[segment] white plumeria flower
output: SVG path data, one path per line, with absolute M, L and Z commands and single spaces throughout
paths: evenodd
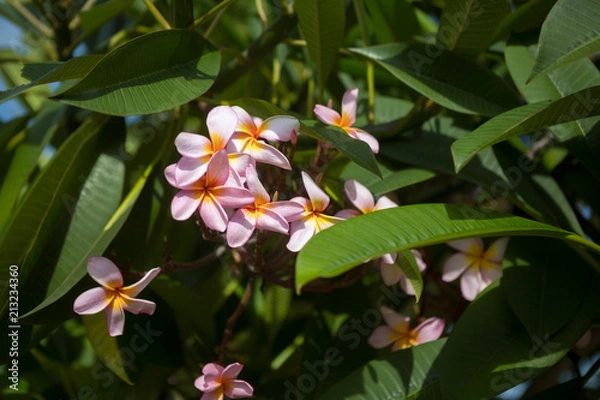
M 349 90 L 344 93 L 342 101 L 342 111 L 341 115 L 336 111 L 328 107 L 321 105 L 316 105 L 314 109 L 314 113 L 320 121 L 328 125 L 336 126 L 341 128 L 353 138 L 366 142 L 370 147 L 373 153 L 377 154 L 379 150 L 379 144 L 376 138 L 367 132 L 359 128 L 353 127 L 356 117 L 358 89 L 354 88 Z
M 485 252 L 483 241 L 479 238 L 472 238 L 463 240 L 448 242 L 449 246 L 460 251 L 449 258 L 444 265 L 442 279 L 447 282 L 454 281 L 461 275 L 461 289 L 463 296 L 466 300 L 472 301 L 477 295 L 491 283 L 502 276 L 502 262 L 509 238 L 503 238 L 496 240 Z
M 125 318 L 124 310 L 137 314 L 143 313 L 151 315 L 155 312 L 156 303 L 149 301 L 134 298 L 160 273 L 160 268 L 155 268 L 148 271 L 139 281 L 134 284 L 124 287 L 123 277 L 117 266 L 107 258 L 101 257 L 89 257 L 87 264 L 87 269 L 89 274 L 101 287 L 92 288 L 83 293 L 76 298 L 73 308 L 76 313 L 82 315 L 96 314 L 101 311 L 105 311 L 109 336 L 117 336 L 123 334 Z

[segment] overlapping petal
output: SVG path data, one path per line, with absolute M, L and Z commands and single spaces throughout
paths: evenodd
M 225 149 L 238 124 L 238 117 L 235 111 L 230 106 L 219 106 L 212 109 L 209 113 L 207 117 L 206 123 L 212 143 L 213 151 L 214 152 Z
M 299 121 L 295 117 L 289 116 L 274 116 L 265 120 L 260 124 L 259 131 L 259 137 L 269 141 L 280 142 L 286 142 L 290 141 L 295 133 L 299 131 L 300 127 Z
M 415 336 L 415 344 L 420 344 L 436 340 L 442 335 L 445 325 L 444 319 L 439 318 L 428 318 L 416 327 L 414 328 Z
M 338 112 L 328 107 L 321 105 L 315 105 L 314 112 L 317 118 L 322 122 L 327 125 L 340 126 L 342 118 Z
M 87 269 L 89 274 L 94 280 L 105 288 L 112 289 L 123 286 L 123 280 L 122 275 L 117 266 L 110 260 L 104 257 L 89 257 L 87 264 Z
M 216 363 L 209 363 L 203 369 L 203 375 L 195 380 L 194 384 L 196 388 L 204 392 L 201 400 L 223 400 L 223 395 L 232 399 L 252 397 L 253 393 L 253 387 L 245 381 L 236 379 L 243 368 L 242 364 L 236 363 L 232 364 L 224 368 Z
M 484 246 L 483 242 L 481 238 L 470 238 L 466 239 L 448 242 L 447 244 L 451 247 L 461 252 L 466 254 L 470 254 L 476 256 L 480 256 L 483 252 Z
M 306 172 L 302 171 L 301 173 L 304 186 L 307 192 L 309 198 L 311 202 L 313 211 L 322 212 L 328 207 L 330 200 L 329 196 L 318 186 Z
M 95 314 L 105 309 L 110 303 L 111 299 L 105 288 L 101 287 L 96 287 L 86 291 L 77 297 L 74 303 L 74 312 L 81 315 L 86 315 Z

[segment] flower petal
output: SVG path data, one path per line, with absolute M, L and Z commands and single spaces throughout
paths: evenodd
M 470 238 L 461 240 L 448 242 L 447 244 L 451 247 L 464 253 L 479 256 L 483 254 L 483 250 L 484 246 L 483 241 L 479 238 Z
M 202 371 L 205 376 L 206 381 L 207 380 L 211 380 L 215 379 L 215 380 L 220 377 L 224 369 L 224 367 L 216 363 L 208 363 L 203 367 Z
M 79 295 L 76 299 L 73 306 L 74 312 L 80 315 L 84 315 L 95 314 L 105 309 L 111 303 L 112 294 L 102 287 L 97 287 L 88 290 Z
M 209 392 L 205 392 L 200 399 L 201 400 L 222 400 L 224 399 L 223 394 L 223 389 L 221 385 Z
M 135 297 L 160 273 L 161 269 L 160 267 L 156 267 L 146 272 L 142 278 L 137 282 L 121 289 L 121 292 L 130 297 Z
M 383 305 L 380 310 L 385 321 L 388 326 L 395 331 L 399 333 L 404 334 L 409 331 L 410 323 L 410 318 L 398 313 L 391 309 Z
M 219 232 L 224 232 L 226 229 L 228 221 L 228 216 L 223 207 L 215 197 L 211 194 L 204 196 L 203 200 L 199 207 L 200 211 L 200 215 L 203 221 L 209 228 Z M 246 189 L 238 189 L 242 191 Z
M 110 336 L 117 336 L 122 335 L 124 328 L 125 319 L 124 310 L 120 306 L 117 301 L 113 301 L 112 304 L 104 309 L 108 328 L 108 332 Z
M 325 124 L 329 125 L 340 126 L 341 122 L 341 118 L 340 114 L 336 111 L 328 107 L 321 105 L 316 105 L 313 110 L 315 115 L 319 120 Z
M 415 250 L 417 249 L 412 249 L 411 252 L 414 255 L 419 271 L 422 272 L 426 269 L 426 265 L 424 261 L 420 252 L 421 251 Z
M 230 166 L 227 154 L 225 150 L 220 150 L 214 154 L 208 164 L 206 173 L 205 177 L 206 181 L 206 187 L 214 187 L 223 185 L 227 181 L 229 174 Z
M 501 263 L 487 261 L 483 261 L 480 267 L 480 272 L 484 283 L 489 284 L 498 279 L 503 275 L 503 272 Z
M 389 264 L 382 262 L 380 264 L 380 270 L 381 276 L 383 281 L 386 286 L 390 286 L 395 284 L 399 282 L 404 275 L 404 274 L 399 266 L 395 264 Z
M 238 123 L 236 129 L 236 131 L 245 133 L 250 135 L 256 138 L 258 129 L 251 115 L 247 111 L 242 108 L 238 106 L 233 106 L 231 107 L 236 114 L 238 118 Z
M 350 127 L 354 125 L 356 116 L 357 104 L 358 88 L 353 88 L 345 92 L 342 99 L 342 125 L 346 127 Z
M 243 368 L 243 365 L 239 363 L 233 363 L 224 368 L 224 369 L 221 374 L 221 378 L 223 382 L 230 381 L 232 381 L 236 379 Z
M 395 341 L 397 334 L 390 327 L 386 326 L 379 326 L 374 330 L 368 339 L 368 344 L 373 347 L 377 349 L 383 348 L 389 345 Z
M 165 168 L 164 173 L 166 179 L 169 184 L 174 187 L 179 188 L 179 187 L 176 182 L 175 175 L 176 164 L 175 163 L 170 165 Z
M 478 295 L 482 288 L 482 283 L 478 269 L 474 268 L 468 268 L 462 276 L 460 284 L 461 284 L 461 291 L 463 296 L 466 300 L 471 301 Z
M 383 197 L 380 197 L 375 205 L 374 210 L 380 210 L 398 207 L 398 204 L 397 204 L 386 196 L 381 196 Z
M 358 211 L 353 209 L 344 209 L 340 211 L 338 211 L 335 215 L 335 217 L 345 220 L 353 217 L 361 215 L 361 212 Z
M 428 318 L 416 327 L 414 330 L 417 334 L 415 340 L 415 344 L 419 344 L 429 342 L 438 339 L 442 335 L 445 325 L 445 321 L 440 318 Z
M 485 253 L 484 258 L 491 261 L 501 263 L 503 259 L 506 248 L 510 238 L 506 237 L 504 238 L 500 238 L 493 242 Z
M 344 185 L 345 192 L 348 198 L 352 203 L 356 207 L 363 213 L 368 213 L 373 211 L 375 205 L 373 195 L 366 187 L 355 180 L 351 179 L 346 181 Z
M 185 132 L 180 132 L 175 140 L 175 145 L 179 153 L 183 156 L 194 158 L 203 157 L 212 153 L 212 146 L 211 142 L 207 137 L 197 134 Z
M 273 116 L 263 121 L 259 128 L 259 137 L 269 141 L 280 142 L 286 142 L 291 140 L 294 133 L 299 131 L 300 125 L 297 118 L 290 116 Z
M 397 253 L 387 253 L 381 256 L 381 262 L 385 263 L 386 264 L 394 264 L 397 258 Z
M 474 261 L 474 259 L 472 256 L 462 253 L 456 253 L 448 258 L 443 267 L 442 281 L 449 282 L 456 280 Z
M 99 284 L 109 289 L 115 289 L 123 286 L 123 278 L 121 273 L 117 266 L 110 260 L 104 257 L 96 257 L 98 256 L 88 258 L 87 265 L 87 269 L 90 276 Z
M 379 150 L 379 142 L 374 136 L 367 132 L 358 128 L 354 128 L 348 131 L 349 135 L 368 144 L 374 154 L 378 154 Z
M 316 229 L 316 221 L 312 218 L 303 218 L 298 220 L 291 222 L 290 227 L 290 238 L 287 244 L 287 249 L 293 252 L 299 252 L 302 248 L 310 239 L 315 233 Z
M 302 177 L 303 183 L 312 204 L 313 210 L 316 211 L 321 212 L 325 210 L 329 204 L 330 199 L 327 195 L 312 179 L 308 174 L 302 171 Z
M 288 160 L 284 154 L 274 147 L 261 141 L 256 140 L 252 142 L 250 146 L 245 149 L 245 152 L 254 158 L 258 162 L 276 166 L 283 169 L 287 170 L 291 170 L 291 166 Z
M 246 183 L 248 188 L 253 195 L 255 199 L 255 204 L 261 205 L 270 202 L 270 197 L 264 187 L 260 181 L 255 166 L 249 165 L 246 169 Z
M 139 314 L 141 313 L 149 315 L 153 315 L 156 308 L 156 304 L 151 301 L 141 299 L 129 298 L 122 298 L 125 300 L 124 309 L 134 314 Z
M 230 248 L 235 248 L 243 246 L 250 238 L 256 227 L 256 218 L 254 214 L 244 209 L 239 209 L 234 213 L 227 226 L 227 242 Z
M 197 389 L 202 391 L 205 392 L 211 392 L 218 388 L 218 387 L 222 385 L 214 379 L 209 379 L 207 375 L 202 375 L 194 381 L 194 385 Z
M 232 172 L 233 170 L 237 173 L 240 178 L 245 178 L 246 170 L 249 164 L 255 166 L 255 161 L 249 154 L 239 153 L 229 153 L 227 156 L 230 168 L 230 172 L 229 174 L 231 178 Z M 229 181 L 230 178 L 228 178 L 228 183 Z
M 287 221 L 280 215 L 273 211 L 266 208 L 262 208 L 259 212 L 257 223 L 257 229 L 265 230 L 287 234 L 289 230 L 289 225 Z
M 205 175 L 211 155 L 200 158 L 196 158 L 182 157 L 176 165 L 175 172 L 175 187 L 183 189 L 191 188 L 197 181 Z
M 299 218 L 305 210 L 303 206 L 297 202 L 287 201 L 278 201 L 264 204 L 263 207 L 272 210 L 283 217 L 288 222 Z
M 189 219 L 198 208 L 202 200 L 202 196 L 197 195 L 200 194 L 196 191 L 184 190 L 180 190 L 174 197 L 171 203 L 171 212 L 174 219 L 179 221 L 183 221 Z
M 250 384 L 242 380 L 235 380 L 224 385 L 224 391 L 225 395 L 232 399 L 252 397 L 253 393 L 253 389 Z
M 401 289 L 408 295 L 414 296 L 416 293 L 411 283 L 405 275 L 403 275 L 399 281 Z
M 208 113 L 206 123 L 210 136 L 213 148 L 215 152 L 226 148 L 228 142 L 236 129 L 238 122 L 238 117 L 235 111 L 230 106 L 219 106 L 214 108 Z
M 253 194 L 247 189 L 238 187 L 224 186 L 218 186 L 220 187 L 213 188 L 210 192 L 213 197 L 224 207 L 229 208 L 236 208 L 245 206 L 253 203 L 255 199 Z

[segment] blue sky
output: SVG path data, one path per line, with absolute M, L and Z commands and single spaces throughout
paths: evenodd
M 2 17 L 0 15 L 0 48 L 10 48 L 11 40 L 13 44 L 15 39 L 19 39 L 21 36 L 21 30 L 16 26 Z M 5 122 L 15 117 L 23 114 L 25 110 L 15 98 L 10 101 L 0 104 L 0 120 Z M 1 76 L 0 79 L 0 91 L 8 90 L 7 84 Z

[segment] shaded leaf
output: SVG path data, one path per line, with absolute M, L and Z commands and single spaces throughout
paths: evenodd
M 330 388 L 327 392 L 319 396 L 319 400 L 333 400 L 342 399 L 351 400 L 374 399 L 394 399 L 398 400 L 422 398 L 441 398 L 438 379 L 433 369 L 434 363 L 446 342 L 446 338 L 438 340 L 391 353 L 382 358 L 371 361 L 353 372 Z
M 446 3 L 441 16 L 439 28 L 437 34 L 437 44 L 449 50 L 462 54 L 475 56 L 490 46 L 492 35 L 500 24 L 503 17 L 509 14 L 510 10 L 509 2 L 505 0 L 455 0 Z
M 600 8 L 597 0 L 558 0 L 543 23 L 540 35 L 539 50 L 529 79 L 533 80 L 537 76 L 551 71 L 561 66 L 600 51 L 600 27 L 598 23 L 600 19 Z
M 409 281 L 411 285 L 415 292 L 416 302 L 420 300 L 421 295 L 424 285 L 420 270 L 417 264 L 415 257 L 410 250 L 404 250 L 397 253 L 396 263 L 401 269 Z
M 134 1 L 130 0 L 111 0 L 94 7 L 88 10 L 81 12 L 79 15 L 84 36 L 88 36 L 102 26 L 108 21 L 116 16 L 129 6 Z
M 492 145 L 508 139 L 510 137 L 532 132 L 559 124 L 584 118 L 600 115 L 600 86 L 594 86 L 577 92 L 555 101 L 545 101 L 528 104 L 508 111 L 491 119 L 469 134 L 459 139 L 451 145 L 451 149 L 457 173 L 480 151 Z
M 537 26 L 542 23 L 557 0 L 530 0 L 516 8 L 512 13 L 511 13 L 503 18 L 494 35 L 493 43 L 503 38 L 511 32 L 520 32 L 533 27 Z
M 186 103 L 203 94 L 213 83 L 219 70 L 220 54 L 196 31 L 171 29 L 148 34 L 132 40 L 118 47 L 106 55 L 80 82 L 53 98 L 68 104 L 112 115 L 130 115 L 154 113 L 167 110 Z
M 314 279 L 335 277 L 370 259 L 379 257 L 386 253 L 399 251 L 473 237 L 525 236 L 540 236 L 554 238 L 581 244 L 600 253 L 600 247 L 578 235 L 543 223 L 490 210 L 475 209 L 467 206 L 444 204 L 419 204 L 381 210 L 348 219 L 320 232 L 311 239 L 298 254 L 296 266 L 296 287 L 298 291 L 306 284 Z
M 374 61 L 408 86 L 437 103 L 451 110 L 463 113 L 492 116 L 518 105 L 518 101 L 514 93 L 501 78 L 472 61 L 436 46 L 416 43 L 410 44 L 394 44 L 362 48 L 354 48 L 349 50 L 353 53 Z

